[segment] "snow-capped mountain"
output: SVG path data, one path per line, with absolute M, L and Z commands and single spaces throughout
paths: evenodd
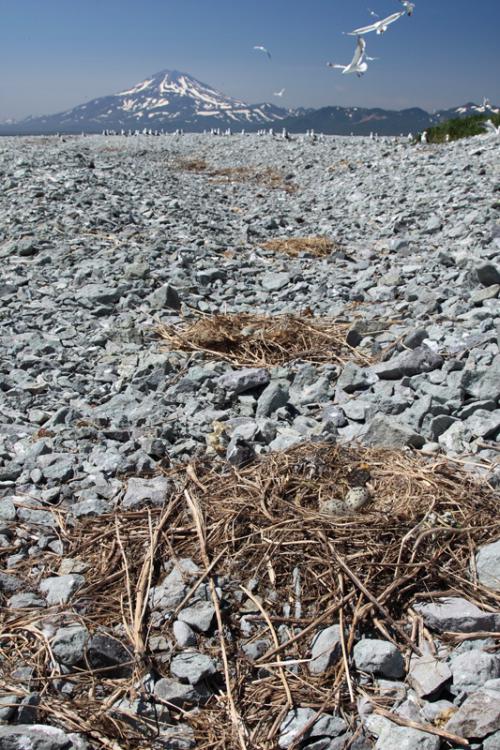
M 141 130 L 145 128 L 170 131 L 180 128 L 192 131 L 197 131 L 213 127 L 268 127 L 290 115 L 292 111 L 269 104 L 250 105 L 243 101 L 230 97 L 185 73 L 174 70 L 163 70 L 130 88 L 113 95 L 98 98 L 64 112 L 54 115 L 39 117 L 30 117 L 16 124 L 18 132 L 44 133 L 51 132 L 99 132 L 104 129 L 121 130 Z

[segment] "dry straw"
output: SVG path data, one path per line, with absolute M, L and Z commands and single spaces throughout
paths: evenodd
M 285 315 L 271 316 L 241 313 L 198 316 L 195 320 L 176 325 L 161 324 L 156 330 L 166 342 L 169 349 L 191 352 L 199 351 L 225 360 L 237 366 L 263 367 L 281 365 L 297 360 L 318 363 L 343 364 L 349 360 L 368 365 L 369 359 L 357 350 L 347 344 L 345 337 L 351 325 L 331 318 L 316 318 L 309 316 Z
M 353 728 L 357 719 L 355 699 L 371 689 L 362 685 L 352 663 L 352 647 L 361 636 L 389 638 L 408 657 L 433 640 L 411 607 L 418 600 L 429 601 L 444 595 L 463 596 L 488 611 L 498 611 L 500 595 L 475 583 L 470 561 L 479 546 L 499 536 L 498 491 L 472 479 L 458 465 L 440 458 L 427 459 L 414 453 L 307 444 L 282 454 L 269 455 L 241 470 L 206 459 L 168 472 L 174 489 L 164 508 L 115 513 L 82 522 L 66 537 L 67 555 L 86 566 L 86 586 L 76 594 L 68 619 L 84 622 L 91 631 L 102 628 L 118 635 L 131 651 L 130 678 L 112 680 L 105 669 L 91 670 L 88 664 L 75 667 L 62 679 L 74 689 L 70 699 L 60 692 L 61 678 L 46 629 L 60 609 L 17 611 L 2 609 L 3 691 L 22 697 L 33 691 L 40 692 L 40 719 L 86 733 L 96 744 L 108 748 L 151 748 L 159 727 L 153 718 L 131 719 L 112 706 L 120 698 L 134 699 L 142 694 L 139 679 L 152 670 L 159 676 L 170 676 L 167 664 L 152 647 L 152 636 L 171 638 L 170 628 L 179 608 L 186 606 L 188 596 L 163 624 L 154 622 L 147 606 L 149 588 L 163 579 L 163 563 L 191 557 L 201 570 L 189 593 L 206 582 L 217 615 L 214 638 L 200 637 L 198 648 L 217 660 L 221 679 L 212 685 L 214 696 L 197 712 L 171 708 L 171 725 L 187 722 L 195 732 L 196 748 L 276 750 L 280 724 L 291 704 L 324 712 L 339 712 Z M 308 667 L 311 639 L 320 629 L 341 622 L 344 629 L 341 659 L 324 675 L 312 675 Z M 344 496 L 351 487 L 367 486 L 372 500 L 360 512 L 338 517 L 320 512 L 322 500 Z M 248 641 L 267 639 L 268 650 L 254 663 L 240 649 Z M 31 684 L 25 687 L 8 676 L 21 661 L 34 669 Z M 60 559 L 48 551 L 36 562 L 44 577 L 57 573 Z M 373 694 L 378 710 L 385 716 L 390 706 L 388 700 Z M 243 637 L 241 616 L 254 626 L 253 636 Z M 26 585 L 36 590 L 38 582 L 25 567 Z M 461 636 L 446 632 L 441 638 L 455 644 Z M 217 588 L 225 580 L 223 602 L 218 599 Z M 426 728 L 444 737 L 442 726 Z
M 327 237 L 321 236 L 313 236 L 309 237 L 278 238 L 267 241 L 259 246 L 273 252 L 282 253 L 292 257 L 296 257 L 302 253 L 306 253 L 315 257 L 327 257 L 331 254 L 333 250 L 340 249 L 340 245 Z
M 280 172 L 270 167 L 259 167 L 239 166 L 219 167 L 211 166 L 203 159 L 195 158 L 197 159 L 182 159 L 177 162 L 177 166 L 180 170 L 209 177 L 212 182 L 219 183 L 248 183 L 268 189 L 278 189 L 283 190 L 288 193 L 293 193 L 297 191 L 297 186 L 293 183 L 285 178 Z

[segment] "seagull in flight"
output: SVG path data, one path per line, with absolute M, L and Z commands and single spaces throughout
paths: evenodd
M 369 14 L 374 18 L 380 18 L 379 14 L 370 9 L 368 9 Z
M 379 35 L 383 34 L 391 24 L 398 20 L 407 13 L 405 10 L 394 13 L 387 17 L 367 26 L 356 29 L 351 32 L 348 32 L 348 35 L 357 36 L 363 35 L 375 31 Z
M 274 92 L 274 96 L 279 97 L 283 97 L 284 94 L 286 90 L 285 87 L 278 92 Z
M 360 77 L 365 73 L 368 68 L 368 65 L 365 61 L 366 41 L 359 35 L 356 48 L 353 59 L 349 65 L 341 65 L 328 62 L 326 66 L 337 69 L 341 69 L 343 74 L 347 74 L 356 73 Z
M 406 12 L 408 16 L 412 16 L 415 8 L 415 4 L 414 3 L 409 1 L 410 0 L 400 0 L 400 1 L 404 7 Z
M 271 60 L 271 54 L 264 46 L 260 45 L 257 45 L 252 48 L 255 50 L 265 53 L 270 60 Z

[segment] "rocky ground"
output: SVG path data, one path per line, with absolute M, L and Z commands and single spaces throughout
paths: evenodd
M 219 705 L 239 670 L 235 659 L 224 663 L 219 616 L 229 620 L 237 609 L 240 658 L 256 662 L 272 648 L 271 630 L 280 643 L 294 635 L 306 616 L 297 615 L 294 628 L 259 630 L 241 618 L 258 615 L 273 598 L 274 618 L 291 616 L 276 586 L 269 601 L 246 570 L 240 582 L 250 595 L 243 600 L 234 593 L 234 579 L 211 578 L 201 534 L 188 557 L 171 547 L 166 558 L 138 571 L 139 609 L 142 635 L 92 612 L 92 597 L 99 584 L 86 556 L 101 545 L 125 580 L 135 542 L 125 528 L 141 522 L 139 537 L 148 540 L 148 523 L 160 522 L 169 497 L 186 489 L 178 479 L 186 460 L 208 461 L 212 471 L 237 472 L 247 464 L 302 445 L 359 446 L 359 450 L 418 451 L 421 467 L 444 465 L 464 468 L 478 479 L 490 504 L 500 482 L 500 166 L 498 137 L 485 136 L 441 146 L 419 146 L 392 139 L 245 136 L 0 138 L 0 327 L 0 543 L 4 572 L 0 576 L 3 606 L 0 748 L 56 749 L 140 746 L 143 727 L 155 721 L 156 733 L 143 741 L 167 749 L 204 746 L 198 729 L 208 706 Z M 267 743 L 237 732 L 219 747 L 238 747 L 379 748 L 500 748 L 500 659 L 496 652 L 500 627 L 500 531 L 493 514 L 479 547 L 472 532 L 463 577 L 475 584 L 464 593 L 457 582 L 441 589 L 456 596 L 415 602 L 411 610 L 421 640 L 417 659 L 391 622 L 375 632 L 352 629 L 346 644 L 338 615 L 310 630 L 308 649 L 289 669 L 300 678 L 325 679 L 343 658 L 355 679 L 356 720 L 331 697 L 276 704 Z M 235 313 L 335 320 L 347 336 L 341 355 L 328 357 L 330 342 L 318 357 L 286 359 L 275 364 L 241 362 L 202 349 L 172 350 L 158 332 L 160 323 L 175 331 L 202 318 Z M 369 477 L 340 496 L 320 498 L 320 512 L 360 517 L 372 491 Z M 330 250 L 317 256 L 309 249 L 291 256 L 265 245 L 273 239 L 320 237 L 330 240 Z M 75 684 L 91 673 L 86 689 L 112 723 L 95 731 Z M 366 687 L 378 689 L 392 718 L 373 711 Z M 434 512 L 430 496 L 416 528 Z M 143 670 L 136 665 L 146 652 L 157 654 Z M 109 529 L 117 531 L 113 549 L 108 548 Z M 153 628 L 155 644 L 141 642 Z M 452 648 L 442 633 L 455 633 Z M 135 739 L 125 736 L 124 719 Z

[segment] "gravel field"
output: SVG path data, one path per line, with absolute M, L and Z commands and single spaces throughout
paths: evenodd
M 282 136 L 232 135 L 0 138 L 0 593 L 3 609 L 0 642 L 0 750 L 84 750 L 88 748 L 216 748 L 318 750 L 500 748 L 500 527 L 496 511 L 500 496 L 500 139 L 491 134 L 440 146 L 413 145 L 407 139 Z M 364 549 L 374 553 L 369 568 L 357 567 Z M 290 513 L 291 537 L 279 536 L 285 515 Z M 245 546 L 258 529 L 260 547 Z

